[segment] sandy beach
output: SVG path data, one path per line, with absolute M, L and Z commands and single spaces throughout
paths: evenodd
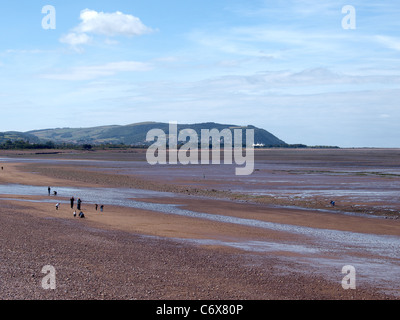
M 400 237 L 399 202 L 398 197 L 362 199 L 363 193 L 372 194 L 375 185 L 380 190 L 397 191 L 400 175 L 396 158 L 398 150 L 380 151 L 361 150 L 357 153 L 342 150 L 340 161 L 332 162 L 340 151 L 311 151 L 301 154 L 283 150 L 260 153 L 253 176 L 245 181 L 230 175 L 232 168 L 220 166 L 188 167 L 148 166 L 142 151 L 45 154 L 29 153 L 3 153 L 0 199 L 1 240 L 0 259 L 0 298 L 5 300 L 22 299 L 117 299 L 142 300 L 175 299 L 301 300 L 400 299 L 399 241 Z M 53 265 L 57 272 L 57 289 L 45 291 L 40 284 L 44 276 L 41 272 L 44 265 Z M 357 271 L 357 288 L 345 290 L 341 284 L 343 278 L 342 269 L 344 265 L 354 265 Z M 75 218 L 68 199 L 73 196 L 83 200 L 82 209 L 86 219 Z M 356 188 L 346 194 L 335 189 L 339 182 L 349 186 L 369 184 L 370 189 Z M 307 187 L 312 184 L 315 190 L 335 190 L 331 193 L 317 193 L 310 198 Z M 287 188 L 294 185 L 307 196 L 302 197 Z M 47 185 L 58 192 L 56 196 L 47 193 Z M 365 152 L 370 152 L 369 163 L 364 166 Z M 104 205 L 104 211 L 96 210 L 95 203 Z M 333 196 L 336 201 L 335 208 L 328 203 Z M 360 168 L 348 167 L 349 163 L 358 164 Z M 57 211 L 55 203 L 61 203 Z

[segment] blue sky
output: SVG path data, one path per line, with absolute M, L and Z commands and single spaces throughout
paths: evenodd
M 365 0 L 329 1 L 292 0 L 284 1 L 192 0 L 104 1 L 18 0 L 2 2 L 0 13 L 0 104 L 1 108 L 0 131 L 16 130 L 21 131 L 61 127 L 85 127 L 116 124 L 121 125 L 145 121 L 175 122 L 184 123 L 213 122 L 243 125 L 251 124 L 266 129 L 288 143 L 302 143 L 310 145 L 335 145 L 343 147 L 400 147 L 400 2 L 387 0 L 373 1 Z M 41 10 L 46 5 L 52 5 L 56 11 L 56 29 L 43 29 L 41 20 L 47 16 Z M 342 20 L 348 15 L 341 10 L 348 4 L 355 9 L 355 29 L 343 29 Z

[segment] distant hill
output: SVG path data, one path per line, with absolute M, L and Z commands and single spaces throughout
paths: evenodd
M 11 141 L 15 142 L 16 141 L 24 141 L 30 143 L 39 143 L 41 139 L 34 135 L 27 133 L 13 131 L 9 131 L 7 132 L 0 132 L 0 144 L 7 143 L 5 142 Z
M 34 137 L 41 142 L 46 142 L 50 141 L 56 143 L 81 144 L 114 144 L 137 145 L 148 145 L 153 142 L 146 142 L 146 134 L 152 129 L 162 129 L 167 135 L 169 130 L 169 123 L 149 122 L 144 122 L 127 125 L 119 125 L 103 126 L 88 128 L 62 128 L 38 130 L 22 133 L 28 137 Z M 236 128 L 247 129 L 254 129 L 255 138 L 253 142 L 268 147 L 287 146 L 286 143 L 267 131 L 253 126 L 241 126 L 208 122 L 210 123 L 186 124 L 178 124 L 178 132 L 183 129 L 191 129 L 195 130 L 200 138 L 201 134 L 201 129 L 217 129 L 220 131 L 224 129 L 228 129 L 232 130 Z

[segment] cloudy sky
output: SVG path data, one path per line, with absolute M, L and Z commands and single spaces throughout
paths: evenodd
M 302 143 L 310 145 L 335 145 L 343 147 L 400 147 L 400 2 L 390 0 L 348 0 L 344 1 L 278 0 L 166 0 L 60 1 L 15 0 L 0 3 L 0 109 L 0 131 L 15 130 L 21 131 L 61 127 L 85 127 L 116 124 L 121 125 L 145 121 L 176 121 L 183 123 L 214 122 L 243 125 L 251 124 L 266 129 L 288 143 Z M 42 10 L 45 5 L 54 6 L 55 15 L 50 11 Z M 347 6 L 351 6 L 356 11 L 347 11 Z

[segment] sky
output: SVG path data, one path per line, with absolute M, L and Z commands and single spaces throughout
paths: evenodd
M 107 1 L 18 0 L 0 2 L 0 131 L 26 131 L 39 129 L 67 127 L 77 128 L 107 125 L 123 125 L 147 121 L 190 123 L 211 122 L 240 125 L 252 125 L 265 129 L 290 144 L 329 145 L 344 147 L 400 147 L 400 2 L 389 0 L 348 0 L 344 1 L 278 0 L 119 0 Z

